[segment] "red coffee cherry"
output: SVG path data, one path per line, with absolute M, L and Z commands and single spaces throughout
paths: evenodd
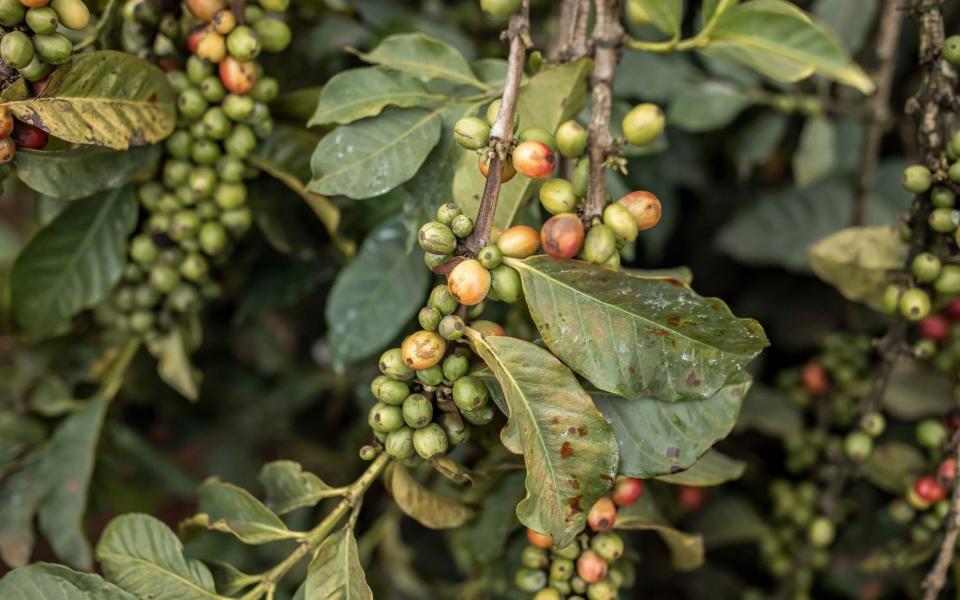
M 606 577 L 608 570 L 608 564 L 598 553 L 592 550 L 586 550 L 577 558 L 577 575 L 587 583 L 595 583 Z
M 659 199 L 653 194 L 647 191 L 634 191 L 620 198 L 617 202 L 625 206 L 633 216 L 637 223 L 639 231 L 649 230 L 660 222 L 662 215 L 662 208 Z
M 952 301 L 948 307 L 947 311 L 950 317 L 956 320 L 960 320 L 960 297 Z
M 210 21 L 214 14 L 226 7 L 226 0 L 187 0 L 187 4 L 189 9 L 198 19 L 204 22 Z
M 11 137 L 18 148 L 33 149 L 41 149 L 47 144 L 47 136 L 46 132 L 28 123 L 16 121 Z
M 227 89 L 232 93 L 239 95 L 244 95 L 250 92 L 257 80 L 256 71 L 256 67 L 254 62 L 242 62 L 238 61 L 232 57 L 228 57 L 219 63 L 219 75 L 222 82 Z
M 817 395 L 825 393 L 829 388 L 829 383 L 827 373 L 819 363 L 811 361 L 804 365 L 801 371 L 801 379 L 804 389 L 809 393 Z
M 929 476 L 919 477 L 914 483 L 913 489 L 917 496 L 921 499 L 930 504 L 935 503 L 943 499 L 946 494 L 946 490 L 943 485 L 939 483 L 935 477 Z
M 612 491 L 611 497 L 615 504 L 622 507 L 628 506 L 633 504 L 642 496 L 644 489 L 644 484 L 643 480 L 632 477 L 621 477 L 617 479 Z
M 552 537 L 547 534 L 540 533 L 528 527 L 527 532 L 528 541 L 534 546 L 546 550 L 552 549 Z
M 579 217 L 572 213 L 560 213 L 547 220 L 542 227 L 540 235 L 540 242 L 545 253 L 553 258 L 562 259 L 572 258 L 579 253 L 585 239 L 585 230 Z
M 616 519 L 617 511 L 615 504 L 611 498 L 605 496 L 598 500 L 594 505 L 588 515 L 587 521 L 591 529 L 598 532 L 606 531 L 613 527 Z
M 948 320 L 943 315 L 937 314 L 932 314 L 919 322 L 918 327 L 919 332 L 922 337 L 941 344 L 949 335 L 950 327 Z
M 549 146 L 538 141 L 527 141 L 518 145 L 513 151 L 512 162 L 515 169 L 520 173 L 532 179 L 544 179 L 553 174 L 556 163 L 555 155 Z
M 698 510 L 702 505 L 705 499 L 704 491 L 701 487 L 687 486 L 681 486 L 678 491 L 678 504 L 685 510 L 690 512 Z
M 517 171 L 511 163 L 510 161 L 505 161 L 503 173 L 501 181 L 504 183 L 509 182 L 516 175 Z M 487 177 L 489 172 L 489 161 L 486 160 L 481 156 L 478 161 L 478 167 L 481 173 L 485 177 Z
M 950 483 L 956 478 L 957 466 L 957 458 L 949 457 L 944 460 L 939 466 L 937 472 L 938 478 L 942 481 Z

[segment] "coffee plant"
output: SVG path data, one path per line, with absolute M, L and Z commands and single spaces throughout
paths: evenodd
M 420 599 L 813 598 L 936 598 L 958 593 L 960 514 L 960 108 L 960 4 L 932 0 L 0 0 L 0 600 Z

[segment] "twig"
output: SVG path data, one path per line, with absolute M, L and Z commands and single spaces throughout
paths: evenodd
M 594 57 L 594 66 L 591 79 L 592 89 L 592 105 L 588 136 L 590 167 L 588 194 L 584 209 L 583 219 L 588 228 L 594 219 L 602 214 L 606 199 L 604 180 L 607 159 L 615 152 L 615 143 L 609 127 L 611 117 L 614 73 L 618 63 L 623 32 L 619 17 L 619 0 L 595 0 L 596 24 L 593 35 Z
M 859 175 L 855 183 L 855 193 L 853 206 L 852 223 L 855 227 L 866 224 L 869 198 L 872 190 L 880 155 L 880 145 L 890 117 L 889 104 L 896 65 L 896 52 L 903 20 L 902 0 L 886 0 L 881 18 L 876 46 L 876 52 L 879 63 L 877 75 L 877 91 L 871 99 L 868 113 L 869 125 L 864 141 Z
M 475 256 L 488 242 L 495 214 L 503 177 L 504 163 L 513 140 L 513 127 L 519 95 L 529 35 L 529 0 L 523 0 L 522 9 L 511 17 L 505 36 L 510 41 L 508 64 L 500 111 L 490 133 L 491 144 L 497 149 L 490 161 L 484 191 L 475 221 L 474 230 L 463 244 L 469 254 Z
M 234 14 L 238 24 L 245 24 L 245 10 L 246 0 L 233 0 L 231 7 L 231 10 Z
M 947 523 L 947 527 L 939 553 L 933 567 L 926 577 L 923 582 L 924 594 L 924 600 L 936 600 L 945 584 L 947 572 L 953 560 L 955 550 L 960 532 L 960 485 L 955 485 L 951 499 L 951 506 Z M 958 472 L 960 472 L 960 447 L 955 451 L 958 459 Z M 955 481 L 957 481 L 957 475 L 955 475 Z

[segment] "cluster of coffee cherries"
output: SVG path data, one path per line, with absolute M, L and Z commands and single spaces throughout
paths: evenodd
M 613 600 L 619 597 L 619 588 L 630 584 L 623 569 L 616 562 L 624 555 L 625 545 L 621 536 L 612 530 L 616 520 L 617 508 L 634 504 L 644 492 L 643 480 L 627 477 L 618 477 L 610 494 L 597 501 L 587 516 L 588 528 L 566 547 L 554 549 L 551 536 L 527 529 L 528 545 L 521 554 L 522 568 L 515 573 L 515 584 L 521 591 L 532 594 L 535 600 Z
M 779 578 L 792 576 L 797 593 L 803 596 L 809 593 L 813 580 L 814 571 L 826 568 L 830 562 L 828 547 L 832 544 L 836 533 L 835 523 L 825 516 L 817 516 L 816 504 L 819 493 L 817 486 L 809 481 L 794 483 L 784 479 L 777 479 L 772 482 L 769 489 L 772 502 L 772 522 L 765 535 L 760 541 L 761 560 L 772 576 Z M 806 544 L 812 547 L 808 562 L 794 570 L 794 558 Z
M 272 133 L 273 124 L 267 105 L 277 95 L 277 80 L 263 76 L 254 60 L 261 47 L 256 34 L 249 30 L 243 37 L 244 44 L 252 43 L 242 61 L 232 54 L 216 63 L 199 57 L 194 47 L 184 69 L 168 71 L 167 77 L 178 93 L 178 128 L 165 142 L 166 155 L 159 180 L 147 182 L 138 187 L 137 195 L 148 217 L 129 245 L 130 262 L 122 282 L 107 305 L 97 311 L 101 322 L 138 335 L 151 336 L 168 330 L 182 314 L 197 311 L 204 300 L 219 297 L 220 287 L 210 276 L 211 264 L 224 260 L 235 242 L 247 232 L 252 223 L 245 180 L 258 174 L 244 162 L 258 145 L 258 140 Z M 212 27 L 211 20 L 239 22 L 222 2 L 203 2 L 202 11 L 194 10 L 195 3 L 187 3 L 204 31 Z M 210 13 L 214 4 L 221 8 Z
M 0 58 L 9 66 L 17 70 L 27 81 L 36 82 L 48 76 L 55 66 L 67 63 L 73 52 L 74 44 L 60 29 L 77 31 L 86 28 L 90 21 L 90 12 L 83 0 L 0 0 L 0 24 L 5 25 L 0 44 Z
M 947 445 L 950 430 L 957 430 L 952 418 L 947 419 L 951 421 L 950 428 L 938 419 L 924 419 L 917 424 L 915 432 L 916 442 L 919 447 L 925 449 L 931 461 L 931 470 L 936 472 L 919 475 L 910 481 L 903 497 L 892 502 L 889 508 L 892 520 L 904 525 L 912 524 L 910 537 L 917 541 L 927 541 L 942 527 L 943 521 L 949 512 L 948 496 L 953 488 L 957 472 L 957 460 L 951 456 L 944 457 L 944 450 Z
M 954 397 L 960 401 L 960 382 L 956 379 L 960 372 L 960 299 L 953 301 L 942 310 L 931 314 L 917 324 L 917 333 L 919 337 L 913 347 L 914 356 L 930 364 L 938 371 L 953 379 L 955 383 L 954 392 Z
M 189 12 L 179 14 L 175 11 L 165 10 L 162 2 L 154 0 L 126 0 L 122 8 L 121 44 L 124 52 L 163 64 L 171 61 L 175 64 L 182 61 L 182 52 L 180 42 L 195 24 L 195 20 Z
M 42 130 L 30 124 L 16 120 L 6 107 L 0 106 L 0 165 L 9 164 L 14 158 L 18 148 L 35 149 L 41 149 L 47 144 L 47 134 Z

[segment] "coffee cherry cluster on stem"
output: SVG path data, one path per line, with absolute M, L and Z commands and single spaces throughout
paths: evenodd
M 138 187 L 137 196 L 147 216 L 129 247 L 130 261 L 123 280 L 110 301 L 97 311 L 102 323 L 149 338 L 170 329 L 182 314 L 198 311 L 203 299 L 217 299 L 221 290 L 210 274 L 212 267 L 225 259 L 234 244 L 248 231 L 252 223 L 245 180 L 258 174 L 244 162 L 261 140 L 272 132 L 273 124 L 267 105 L 277 94 L 277 81 L 261 75 L 259 66 L 253 62 L 262 46 L 258 33 L 247 26 L 241 41 L 230 44 L 231 52 L 218 61 L 204 60 L 195 51 L 186 61 L 184 70 L 168 70 L 167 77 L 179 94 L 177 129 L 166 141 L 161 177 Z M 216 22 L 240 23 L 240 19 L 230 13 L 224 1 L 187 2 L 202 35 L 232 35 L 241 25 L 215 32 Z M 246 10 L 262 11 L 275 3 L 263 0 L 260 7 L 251 6 Z M 280 20 L 273 16 L 260 18 Z
M 618 562 L 625 553 L 624 539 L 612 530 L 618 508 L 632 505 L 640 498 L 644 489 L 643 480 L 627 477 L 619 477 L 611 493 L 597 501 L 588 515 L 588 528 L 565 548 L 554 548 L 551 536 L 527 529 L 528 544 L 521 554 L 522 568 L 516 572 L 514 581 L 519 590 L 532 594 L 535 600 L 613 600 L 619 597 L 619 588 L 629 584 Z
M 15 69 L 29 82 L 38 82 L 50 74 L 55 67 L 69 61 L 74 49 L 74 43 L 61 31 L 66 30 L 77 31 L 86 28 L 90 21 L 90 12 L 83 0 L 0 0 L 0 23 L 3 27 L 0 42 L 0 57 L 6 65 Z
M 18 148 L 35 149 L 41 149 L 46 145 L 47 135 L 44 131 L 30 124 L 16 120 L 7 107 L 0 106 L 0 165 L 9 164 L 14 158 Z

